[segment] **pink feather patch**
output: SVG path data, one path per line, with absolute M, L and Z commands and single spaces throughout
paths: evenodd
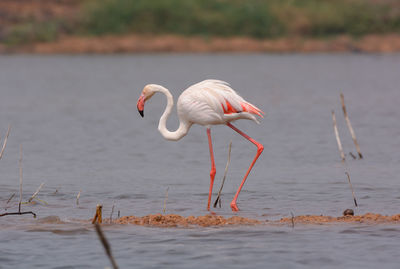
M 263 111 L 253 105 L 252 104 L 243 102 L 242 104 L 241 102 L 241 106 L 244 112 L 249 112 L 247 113 L 255 114 L 263 118 L 263 114 L 266 114 Z
M 221 103 L 223 110 L 224 114 L 228 114 L 237 113 L 241 111 L 238 111 L 232 106 L 228 100 L 224 100 L 226 101 L 226 109 L 225 106 L 222 104 Z

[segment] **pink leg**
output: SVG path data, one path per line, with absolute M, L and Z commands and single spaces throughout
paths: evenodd
M 242 188 L 250 172 L 258 158 L 261 154 L 263 152 L 264 146 L 253 139 L 238 129 L 230 123 L 228 121 L 227 125 L 252 143 L 257 146 L 257 152 L 255 157 L 247 171 L 235 195 L 230 205 L 232 209 L 232 211 L 237 211 L 239 210 L 236 203 L 237 199 Z
M 210 181 L 210 186 L 208 199 L 207 210 L 210 210 L 210 205 L 212 192 L 214 180 L 216 172 L 215 164 L 214 159 L 212 143 L 211 136 L 210 128 L 207 128 L 207 132 L 209 145 L 210 155 L 211 162 Z

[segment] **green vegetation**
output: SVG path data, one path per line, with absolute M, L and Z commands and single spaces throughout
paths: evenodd
M 283 32 L 283 26 L 271 12 L 270 7 L 265 1 L 255 0 L 246 1 L 240 0 L 137 0 L 104 0 L 91 2 L 86 8 L 87 19 L 85 25 L 87 31 L 95 34 L 137 32 L 138 33 L 170 33 L 188 35 L 218 35 L 222 36 L 243 35 L 262 37 L 267 37 L 279 35 Z
M 16 13 L 11 9 L 2 12 L 6 15 L 0 22 L 0 43 L 6 44 L 11 47 L 36 42 L 50 42 L 55 40 L 61 35 L 94 35 L 135 33 L 142 34 L 162 34 L 193 35 L 209 37 L 216 36 L 246 36 L 258 38 L 272 38 L 288 36 L 315 37 L 328 37 L 340 35 L 362 36 L 368 34 L 400 33 L 400 1 L 396 0 L 76 0 L 68 2 L 49 1 L 47 7 L 37 3 L 31 14 Z M 21 6 L 28 2 L 22 1 Z
M 372 33 L 380 33 L 395 32 L 400 30 L 400 5 L 392 6 L 385 4 L 385 1 L 357 0 L 309 0 L 305 1 L 299 0 L 281 1 L 276 4 L 274 9 L 279 18 L 284 21 L 288 34 L 296 34 L 310 36 L 327 36 L 340 34 L 361 35 Z
M 28 23 L 23 23 L 15 25 L 9 29 L 6 38 L 4 38 L 4 43 L 10 46 L 20 45 L 23 44 L 35 42 L 47 42 L 54 41 L 57 37 L 59 29 L 59 25 L 55 22 L 26 22 Z
M 189 35 L 224 36 L 249 36 L 259 38 L 274 37 L 288 35 L 298 35 L 320 37 L 342 34 L 359 35 L 375 33 L 400 32 L 400 5 L 388 0 L 375 1 L 371 0 L 150 0 L 95 0 L 87 3 L 84 8 L 82 26 L 83 32 L 98 35 L 110 33 L 150 33 L 154 34 L 167 33 Z

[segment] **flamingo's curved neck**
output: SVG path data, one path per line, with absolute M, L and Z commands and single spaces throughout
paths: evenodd
M 173 97 L 169 91 L 165 87 L 158 85 L 155 87 L 155 91 L 163 93 L 166 96 L 167 100 L 167 104 L 166 108 L 159 121 L 158 129 L 164 138 L 168 140 L 175 141 L 179 140 L 187 134 L 191 126 L 191 124 L 183 119 L 179 118 L 180 122 L 178 129 L 176 131 L 172 132 L 167 129 L 166 124 L 168 118 L 171 112 L 174 105 Z

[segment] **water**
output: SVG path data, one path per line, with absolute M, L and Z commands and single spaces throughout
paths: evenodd
M 347 208 L 354 208 L 352 198 L 340 160 L 332 128 L 331 109 L 335 110 L 345 151 L 356 153 L 341 112 L 339 93 L 344 92 L 349 113 L 365 160 L 348 160 L 348 166 L 359 205 L 355 213 L 398 214 L 400 202 L 400 128 L 399 124 L 400 78 L 400 55 L 326 54 L 306 55 L 157 55 L 129 56 L 0 56 L 0 133 L 3 138 L 9 124 L 13 124 L 5 154 L 0 163 L 0 212 L 4 212 L 5 203 L 12 193 L 17 193 L 10 204 L 9 212 L 17 210 L 19 182 L 19 144 L 23 145 L 23 199 L 27 200 L 41 183 L 46 182 L 38 197 L 48 204 L 22 205 L 22 210 L 31 210 L 38 214 L 38 220 L 28 215 L 0 217 L 0 268 L 105 268 L 109 263 L 92 227 L 83 221 L 92 218 L 97 203 L 104 205 L 103 215 L 108 218 L 115 203 L 114 215 L 144 215 L 162 212 L 165 192 L 169 186 L 167 212 L 186 216 L 206 214 L 210 164 L 205 128 L 194 125 L 188 135 L 179 142 L 166 142 L 157 131 L 157 122 L 166 104 L 164 96 L 155 96 L 146 106 L 144 120 L 136 112 L 136 101 L 144 84 L 157 83 L 168 87 L 176 98 L 185 87 L 206 78 L 218 78 L 228 81 L 244 98 L 262 108 L 268 114 L 259 126 L 249 121 L 239 121 L 235 125 L 265 145 L 265 150 L 248 179 L 238 201 L 239 215 L 264 220 L 275 220 L 292 215 L 315 214 L 338 216 Z M 302 268 L 399 268 L 399 225 L 344 224 L 323 226 L 275 226 L 200 228 L 154 228 L 130 226 L 105 226 L 104 230 L 111 244 L 116 259 L 121 268 Z M 213 211 L 227 217 L 237 214 L 230 211 L 229 204 L 255 152 L 255 147 L 227 127 L 217 126 L 212 129 L 217 170 L 215 192 L 219 187 L 226 161 L 229 141 L 233 141 L 231 163 L 224 189 L 221 208 Z M 170 130 L 178 127 L 175 114 L 168 122 Z M 76 197 L 80 190 L 81 195 L 77 206 Z

